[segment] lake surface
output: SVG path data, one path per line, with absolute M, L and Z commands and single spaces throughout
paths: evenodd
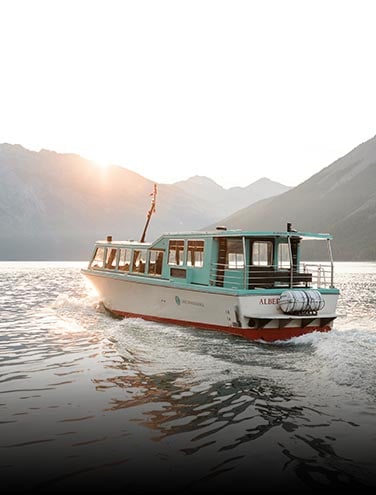
M 0 480 L 3 493 L 65 493 L 78 490 L 85 493 L 230 493 L 323 491 L 344 488 L 366 491 L 376 486 L 376 263 L 337 263 L 335 281 L 341 292 L 337 319 L 331 332 L 304 336 L 282 343 L 256 343 L 214 332 L 148 323 L 138 319 L 118 320 L 103 312 L 97 297 L 79 271 L 86 263 L 1 262 L 0 267 Z

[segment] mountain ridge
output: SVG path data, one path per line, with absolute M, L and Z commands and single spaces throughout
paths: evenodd
M 242 208 L 267 197 L 276 196 L 292 188 L 271 180 L 265 177 L 261 178 L 246 186 L 234 186 L 229 188 L 225 188 L 217 184 L 214 180 L 204 176 L 196 175 L 185 180 L 175 183 L 176 186 L 196 197 L 205 205 L 206 210 L 211 212 L 212 215 L 218 215 L 219 210 L 224 215 L 228 215 Z
M 104 170 L 85 158 L 73 153 L 59 153 L 50 150 L 30 151 L 22 146 L 5 143 L 0 146 L 0 260 L 19 259 L 87 259 L 96 240 L 111 234 L 115 238 L 139 238 L 144 226 L 154 182 L 124 167 L 113 165 Z M 223 210 L 221 205 L 193 195 L 174 184 L 158 184 L 157 212 L 149 227 L 147 239 L 159 236 L 162 232 L 182 230 L 198 230 L 221 216 Z M 232 208 L 238 208 L 233 201 Z
M 139 238 L 144 225 L 154 182 L 124 167 L 113 165 L 104 171 L 91 162 L 75 154 L 61 154 L 50 150 L 30 151 L 22 146 L 23 145 L 0 144 L 0 260 L 26 259 L 88 259 L 94 241 L 109 234 L 116 238 Z M 275 195 L 271 188 L 260 198 L 260 185 L 274 183 L 265 177 L 252 184 L 225 189 L 210 178 L 203 176 L 194 176 L 175 184 L 158 184 L 157 212 L 150 225 L 147 240 L 168 231 L 201 230 L 219 225 L 249 230 L 285 230 L 287 222 L 291 222 L 298 231 L 327 232 L 333 235 L 333 253 L 336 260 L 368 261 L 376 259 L 376 135 L 356 147 L 294 188 L 276 183 L 279 190 Z
M 371 260 L 376 258 L 376 136 L 361 144 L 296 187 L 280 195 L 248 206 L 220 221 L 232 228 L 275 230 L 285 229 L 286 221 L 292 222 L 299 231 L 330 232 L 333 236 L 333 251 L 337 260 Z

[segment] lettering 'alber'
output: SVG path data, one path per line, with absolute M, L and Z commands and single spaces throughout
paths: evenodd
M 266 305 L 271 305 L 269 304 L 275 305 L 279 303 L 279 298 L 277 297 L 268 297 L 270 298 L 265 297 L 264 298 L 260 298 L 259 303 L 259 304 Z

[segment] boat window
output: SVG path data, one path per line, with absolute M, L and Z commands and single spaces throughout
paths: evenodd
M 273 265 L 273 243 L 270 241 L 254 241 L 252 249 L 252 265 L 261 266 L 269 266 Z
M 95 254 L 91 263 L 91 268 L 96 269 L 103 269 L 104 255 L 105 250 L 104 247 L 99 247 L 97 248 L 96 249 Z
M 187 265 L 190 266 L 199 267 L 203 267 L 204 242 L 203 240 L 188 240 L 188 252 Z
M 118 266 L 119 270 L 128 272 L 129 270 L 131 258 L 131 250 L 126 248 L 121 248 L 120 250 L 119 261 Z
M 226 267 L 230 269 L 244 269 L 244 259 L 243 244 L 242 239 L 227 239 Z
M 149 267 L 148 271 L 149 275 L 161 275 L 162 273 L 163 256 L 164 252 L 159 250 L 150 250 L 149 255 Z
M 289 248 L 287 243 L 280 243 L 278 246 L 278 268 L 281 269 L 286 269 L 290 268 L 290 261 Z
M 132 267 L 132 271 L 135 272 L 141 273 L 145 273 L 146 257 L 147 250 L 146 249 L 143 249 L 139 250 L 134 250 Z
M 183 265 L 184 255 L 184 240 L 175 240 L 175 239 L 169 241 L 169 245 L 168 264 L 173 265 Z
M 107 248 L 106 253 L 106 259 L 105 268 L 108 269 L 115 269 L 116 267 L 116 261 L 117 249 L 115 248 Z

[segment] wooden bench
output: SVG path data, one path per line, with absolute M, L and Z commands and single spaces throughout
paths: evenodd
M 290 286 L 291 280 L 291 273 L 288 271 L 282 271 L 274 270 L 273 267 L 250 267 L 249 272 L 249 288 L 259 287 L 266 288 L 272 288 L 276 286 L 276 284 Z M 293 271 L 293 286 L 299 284 L 309 284 L 312 280 L 312 273 L 300 272 Z

